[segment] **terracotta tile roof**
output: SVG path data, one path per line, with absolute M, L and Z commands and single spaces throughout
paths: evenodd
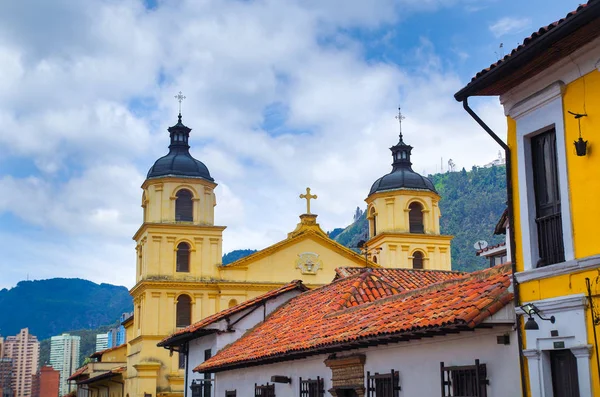
M 68 379 L 69 381 L 77 379 L 80 376 L 87 370 L 88 367 L 89 366 L 85 365 L 76 370 Z
M 455 332 L 476 327 L 485 319 L 499 310 L 512 300 L 512 294 L 509 290 L 511 266 L 502 265 L 403 292 L 354 307 L 348 308 L 338 302 L 339 297 L 354 288 L 357 278 L 362 277 L 361 273 L 336 280 L 330 284 L 302 294 L 292 299 L 272 313 L 264 322 L 193 370 L 212 372 L 243 366 L 259 365 L 263 363 L 286 360 L 351 348 L 410 339 L 433 333 Z
M 495 245 L 489 246 L 485 248 L 481 249 L 476 252 L 476 256 L 479 256 L 484 253 L 497 248 L 506 246 L 506 242 L 502 242 L 500 243 Z
M 214 314 L 203 319 L 185 328 L 180 329 L 157 344 L 164 347 L 175 345 L 176 337 L 183 337 L 187 335 L 191 336 L 195 332 L 209 325 L 217 322 L 243 310 L 262 303 L 278 296 L 282 294 L 296 289 L 302 292 L 309 290 L 302 282 L 301 280 L 294 280 L 288 284 L 259 296 L 241 303 L 237 305 Z
M 570 12 L 563 18 L 539 29 L 524 39 L 522 44 L 501 59 L 476 74 L 468 85 L 455 94 L 455 98 L 460 101 L 471 95 L 497 95 L 498 93 L 481 92 L 492 83 L 485 86 L 477 88 L 473 86 L 479 82 L 497 69 L 507 69 L 507 73 L 520 74 L 525 74 L 523 69 L 510 69 L 506 66 L 516 63 L 517 59 L 534 47 L 550 51 L 534 57 L 536 62 L 540 62 L 538 66 L 544 62 L 548 65 L 566 56 L 598 35 L 598 23 L 586 21 L 582 22 L 585 13 L 589 12 L 591 18 L 598 17 L 593 12 L 597 13 L 600 9 L 600 0 L 589 0 L 586 4 L 582 4 L 575 10 Z M 582 37 L 565 44 L 567 48 L 554 48 L 553 43 L 563 39 L 577 30 L 584 30 L 583 26 L 590 31 L 582 32 Z M 529 76 L 535 75 L 535 71 L 527 71 Z M 532 62 L 528 58 L 522 62 Z M 544 42 L 545 39 L 553 39 L 549 42 Z
M 433 283 L 447 280 L 459 277 L 465 274 L 460 272 L 430 270 L 410 269 L 391 269 L 387 268 L 371 269 L 361 268 L 345 267 L 336 269 L 336 278 L 355 276 L 354 281 L 348 290 L 339 295 L 336 299 L 338 306 L 336 309 L 357 306 L 364 303 L 372 302 L 383 297 L 391 296 L 410 289 L 420 288 Z
M 89 356 L 91 358 L 96 358 L 101 359 L 102 355 L 113 351 L 123 347 L 127 345 L 125 344 L 121 344 L 121 345 L 113 347 L 100 351 L 96 352 Z

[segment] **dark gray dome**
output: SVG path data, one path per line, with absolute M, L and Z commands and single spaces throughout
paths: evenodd
M 180 113 L 178 123 L 174 126 L 168 128 L 170 135 L 171 142 L 168 154 L 158 159 L 150 169 L 146 178 L 153 178 L 169 176 L 197 178 L 202 178 L 211 181 L 215 181 L 210 175 L 208 168 L 200 161 L 192 157 L 189 151 L 190 146 L 188 144 L 189 134 L 191 129 L 182 124 Z
M 429 179 L 420 175 L 409 168 L 400 168 L 376 180 L 372 186 L 369 195 L 381 191 L 401 189 L 403 188 L 410 189 L 429 190 L 437 193 L 433 184 Z
M 410 158 L 412 146 L 405 144 L 400 134 L 400 141 L 394 146 L 390 148 L 393 156 L 393 168 L 391 172 L 376 180 L 372 186 L 369 195 L 373 194 L 377 192 L 401 189 L 409 189 L 428 190 L 437 193 L 433 184 L 429 179 L 420 175 L 412 170 Z

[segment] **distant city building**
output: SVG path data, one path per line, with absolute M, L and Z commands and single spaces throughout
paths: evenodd
M 50 358 L 50 365 L 56 370 L 60 372 L 60 383 L 59 390 L 61 396 L 68 394 L 73 390 L 75 390 L 75 386 L 69 384 L 67 378 L 79 367 L 80 349 L 80 337 L 67 334 L 65 334 L 58 336 L 53 336 L 51 339 Z
M 36 337 L 30 334 L 28 328 L 24 328 L 15 336 L 7 336 L 3 343 L 4 357 L 12 359 L 13 369 L 11 387 L 15 397 L 31 397 L 32 377 L 37 373 L 39 356 L 39 342 Z
M 13 397 L 12 381 L 13 369 L 13 360 L 10 358 L 0 358 L 0 397 Z
M 38 373 L 33 377 L 32 388 L 32 397 L 59 397 L 60 372 L 56 370 L 50 366 L 43 366 Z
M 104 350 L 108 348 L 108 340 L 109 334 L 107 333 L 103 333 L 105 334 L 97 334 L 96 337 L 96 343 L 95 352 L 98 352 Z

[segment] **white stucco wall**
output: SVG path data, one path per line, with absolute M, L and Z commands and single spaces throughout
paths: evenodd
M 267 301 L 265 305 L 261 305 L 244 310 L 231 316 L 229 323 L 234 324 L 231 328 L 231 332 L 226 332 L 216 333 L 192 340 L 189 344 L 189 352 L 186 381 L 186 386 L 189 394 L 189 388 L 193 379 L 203 379 L 203 374 L 193 373 L 193 369 L 204 362 L 204 351 L 210 348 L 213 356 L 224 347 L 232 343 L 243 335 L 257 324 L 264 321 L 265 317 L 271 313 L 277 308 L 295 296 L 299 295 L 300 291 L 294 290 L 280 295 L 272 299 Z M 227 322 L 223 320 L 206 327 L 221 331 L 227 331 Z
M 489 382 L 488 397 L 517 396 L 521 394 L 520 387 L 519 358 L 516 333 L 512 331 L 510 326 L 503 325 L 488 329 L 454 335 L 443 336 L 349 351 L 343 353 L 337 353 L 337 357 L 357 353 L 366 354 L 365 371 L 384 373 L 394 369 L 400 372 L 401 396 L 440 397 L 440 361 L 448 365 L 473 365 L 476 358 L 486 364 Z M 224 396 L 226 390 L 237 390 L 242 395 L 251 395 L 255 383 L 262 384 L 269 382 L 272 375 L 284 375 L 292 378 L 292 384 L 275 384 L 276 396 L 299 397 L 299 377 L 316 379 L 317 376 L 324 378 L 325 391 L 331 388 L 331 370 L 323 364 L 328 355 L 319 355 L 303 359 L 216 373 L 216 396 Z M 510 345 L 497 345 L 496 336 L 510 333 Z

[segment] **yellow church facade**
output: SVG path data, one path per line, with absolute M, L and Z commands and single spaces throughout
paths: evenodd
M 213 224 L 216 201 L 214 190 L 217 185 L 205 165 L 190 155 L 188 142 L 191 129 L 183 125 L 180 114 L 178 123 L 169 129 L 171 143 L 168 154 L 155 162 L 142 186 L 143 223 L 135 234 L 137 257 L 135 286 L 130 290 L 134 303 L 134 315 L 124 323 L 127 335 L 127 367 L 125 379 L 125 394 L 131 397 L 151 397 L 183 396 L 184 374 L 186 352 L 173 352 L 157 346 L 158 342 L 178 329 L 189 325 L 217 312 L 300 278 L 309 288 L 331 283 L 337 267 L 412 267 L 412 262 L 386 262 L 379 256 L 385 251 L 365 247 L 366 255 L 358 253 L 330 239 L 317 222 L 317 215 L 310 212 L 310 199 L 314 199 L 309 190 L 302 197 L 307 200 L 307 212 L 300 216 L 300 221 L 284 240 L 253 254 L 227 265 L 222 265 L 222 240 L 225 227 Z M 439 200 L 437 193 L 415 190 L 397 189 L 393 194 L 399 205 L 409 196 L 423 205 L 425 233 L 413 233 L 391 225 L 387 230 L 384 221 L 380 232 L 368 242 L 375 248 L 389 249 L 395 244 L 402 250 L 406 244 L 425 253 L 425 268 L 439 268 L 450 270 L 449 255 L 442 265 L 436 253 L 449 252 L 449 236 L 439 236 L 439 209 L 433 209 Z M 388 193 L 378 193 L 367 198 L 372 208 L 377 207 L 379 198 Z M 405 214 L 404 210 L 398 207 L 399 214 Z M 387 208 L 377 209 L 383 214 Z

